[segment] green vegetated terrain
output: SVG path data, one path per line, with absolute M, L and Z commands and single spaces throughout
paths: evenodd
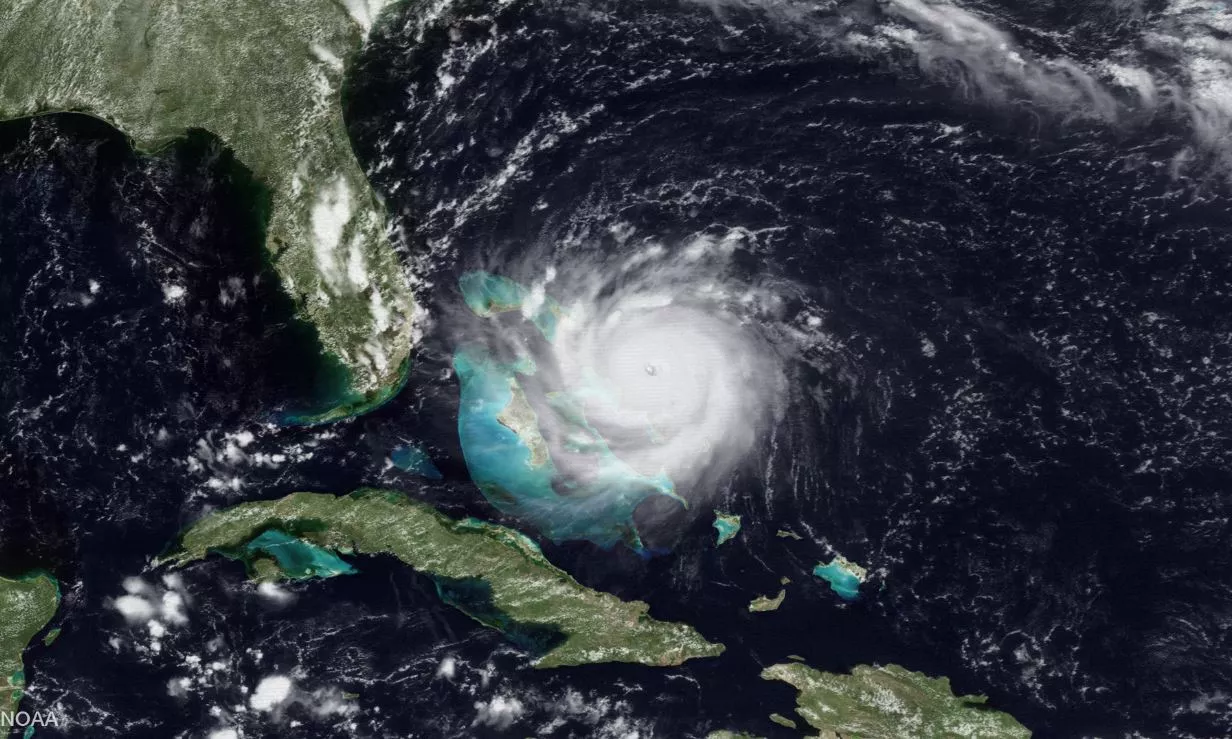
M 4 676 L 0 683 L 0 711 L 9 712 L 15 711 L 20 703 L 25 685 L 23 651 L 39 631 L 45 627 L 55 614 L 60 600 L 58 582 L 48 574 L 36 572 L 20 578 L 11 579 L 0 577 L 0 672 Z
M 677 665 L 691 658 L 718 656 L 725 647 L 708 642 L 690 626 L 650 618 L 647 603 L 624 600 L 585 587 L 553 565 L 530 539 L 512 529 L 474 519 L 453 520 L 426 504 L 389 491 L 363 490 L 344 496 L 300 492 L 278 500 L 243 503 L 210 514 L 183 532 L 176 548 L 159 563 L 182 566 L 215 552 L 248 562 L 251 575 L 269 577 L 272 560 L 251 561 L 254 550 L 247 545 L 268 530 L 288 532 L 318 547 L 345 554 L 390 554 L 433 579 L 443 599 L 483 623 L 498 629 L 538 654 L 537 667 L 543 668 L 606 662 L 627 662 L 661 666 Z
M 932 678 L 896 665 L 855 667 L 849 675 L 826 673 L 798 663 L 784 663 L 766 668 L 762 673 L 763 679 L 787 682 L 798 690 L 796 712 L 827 739 L 954 739 L 962 737 L 985 739 L 1029 739 L 1031 733 L 1010 715 L 988 708 L 984 696 L 954 696 L 947 678 Z
M 358 52 L 383 0 L 7 0 L 0 7 L 0 120 L 74 110 L 100 117 L 128 136 L 139 151 L 157 152 L 192 129 L 203 129 L 218 137 L 269 192 L 266 244 L 283 285 L 296 301 L 301 317 L 315 325 L 324 349 L 347 371 L 349 388 L 319 420 L 360 411 L 387 398 L 407 370 L 413 305 L 408 285 L 386 234 L 385 214 L 354 156 L 343 120 L 341 91 L 345 68 Z

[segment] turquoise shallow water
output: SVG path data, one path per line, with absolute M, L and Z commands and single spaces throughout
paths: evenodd
M 416 445 L 408 444 L 397 447 L 391 452 L 390 459 L 395 466 L 405 471 L 417 474 L 428 479 L 439 480 L 443 478 L 442 474 L 425 450 Z
M 828 582 L 832 590 L 841 598 L 848 601 L 855 600 L 859 595 L 859 588 L 861 584 L 861 580 L 841 566 L 836 559 L 827 564 L 818 564 L 813 571 L 814 575 Z
M 533 292 L 515 280 L 483 271 L 471 271 L 463 274 L 459 279 L 459 287 L 470 310 L 477 315 L 485 317 L 504 312 L 521 311 Z M 529 318 L 549 342 L 554 340 L 558 322 L 562 312 L 556 300 L 549 296 L 544 296 L 542 301 Z
M 716 541 L 716 546 L 724 543 L 737 535 L 741 528 L 741 523 L 739 517 L 731 518 L 722 518 L 716 517 L 713 526 L 716 530 L 717 534 Z
M 332 552 L 304 541 L 279 530 L 272 529 L 264 532 L 246 545 L 245 550 L 250 557 L 263 553 L 274 557 L 282 571 L 289 577 L 297 579 L 324 578 L 355 573 L 356 569 Z
M 461 387 L 458 424 L 461 447 L 472 478 L 488 500 L 500 510 L 527 520 L 554 541 L 586 540 L 607 548 L 622 541 L 639 553 L 645 551 L 633 520 L 634 509 L 648 498 L 659 494 L 679 501 L 672 480 L 664 474 L 649 476 L 640 474 L 615 455 L 602 435 L 587 421 L 584 404 L 585 388 L 562 388 L 546 394 L 545 404 L 567 430 L 567 450 L 587 471 L 584 480 L 562 473 L 552 452 L 542 440 L 537 417 L 528 418 L 521 435 L 501 422 L 500 417 L 522 389 L 520 378 L 537 374 L 535 362 L 527 356 L 509 364 L 495 360 L 486 349 L 466 345 L 455 352 L 454 365 Z M 459 277 L 459 288 L 469 309 L 477 316 L 487 319 L 498 313 L 521 312 L 550 344 L 563 310 L 552 297 L 536 293 L 512 279 L 476 270 Z M 528 444 L 543 444 L 536 454 Z
M 513 388 L 519 387 L 518 374 L 533 374 L 535 365 L 527 360 L 511 365 L 495 361 L 479 348 L 465 347 L 455 353 L 454 365 L 461 387 L 458 426 L 461 445 L 471 477 L 489 501 L 500 510 L 528 520 L 553 541 L 586 540 L 607 548 L 621 541 L 640 552 L 644 548 L 633 521 L 635 507 L 651 496 L 660 495 L 677 499 L 672 481 L 664 474 L 650 477 L 639 474 L 611 452 L 605 440 L 586 421 L 580 410 L 563 395 L 556 396 L 552 403 L 571 426 L 578 440 L 569 451 L 589 459 L 592 472 L 585 481 L 571 479 L 560 473 L 549 451 L 545 459 L 535 460 L 524 439 L 500 421 L 499 417 L 513 399 Z

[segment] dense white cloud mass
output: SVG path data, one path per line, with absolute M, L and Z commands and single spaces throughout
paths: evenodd
M 679 495 L 687 500 L 715 491 L 712 483 L 739 466 L 782 404 L 784 347 L 776 346 L 762 329 L 780 302 L 772 290 L 732 274 L 731 259 L 747 235 L 737 229 L 718 236 L 699 235 L 671 247 L 650 239 L 638 242 L 627 233 L 629 250 L 611 257 L 594 250 L 558 254 L 549 270 L 541 269 L 523 313 L 534 315 L 548 296 L 560 302 L 561 314 L 553 340 L 547 347 L 521 346 L 522 339 L 497 324 L 489 324 L 489 343 L 504 344 L 504 355 L 532 356 L 537 369 L 520 381 L 532 398 L 542 398 L 537 409 L 541 431 L 557 467 L 573 478 L 584 478 L 594 464 L 593 441 L 578 440 L 578 417 L 595 429 L 619 460 L 644 476 L 667 475 Z M 505 264 L 502 272 L 522 275 L 529 271 Z
M 288 677 L 281 675 L 272 675 L 264 678 L 260 681 L 250 699 L 249 704 L 255 711 L 270 711 L 285 702 L 291 693 L 292 683 Z

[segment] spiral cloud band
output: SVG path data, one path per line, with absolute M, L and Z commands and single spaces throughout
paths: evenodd
M 687 505 L 707 499 L 742 462 L 777 411 L 785 385 L 780 352 L 759 328 L 761 315 L 776 302 L 771 292 L 734 276 L 730 261 L 739 241 L 738 233 L 723 239 L 701 238 L 678 250 L 650 243 L 620 261 L 571 252 L 525 283 L 486 272 L 464 275 L 461 286 L 471 311 L 490 320 L 505 312 L 513 319 L 481 321 L 481 340 L 490 356 L 501 358 L 515 391 L 497 415 L 531 452 L 528 460 L 551 460 L 552 491 L 517 493 L 515 475 L 501 476 L 489 485 L 502 489 L 495 499 L 518 499 L 517 512 L 525 513 L 528 497 L 551 510 L 552 529 L 563 530 L 561 516 L 600 515 L 604 497 L 621 502 L 606 513 L 624 518 L 643 499 L 655 493 L 677 498 Z M 463 433 L 464 447 L 474 476 L 479 453 Z M 508 410 L 523 402 L 533 413 L 533 425 L 526 410 Z M 539 331 L 516 330 L 533 324 Z M 640 486 L 643 495 L 628 492 Z

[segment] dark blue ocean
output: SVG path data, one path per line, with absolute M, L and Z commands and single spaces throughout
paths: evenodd
M 433 17 L 402 7 L 379 26 L 347 83 L 347 117 L 356 151 L 390 212 L 396 241 L 429 316 L 458 310 L 457 276 L 472 268 L 495 269 L 546 243 L 568 250 L 622 248 L 605 235 L 615 223 L 666 242 L 739 228 L 752 235 L 737 270 L 789 280 L 824 318 L 829 343 L 786 368 L 794 401 L 774 432 L 713 493 L 715 506 L 744 517 L 740 536 L 716 549 L 709 517 L 642 515 L 655 555 L 543 540 L 544 553 L 586 585 L 650 602 L 654 617 L 685 621 L 729 648 L 722 657 L 665 669 L 613 665 L 540 672 L 502 638 L 440 602 L 430 581 L 385 558 L 356 560 L 360 574 L 259 593 L 235 562 L 209 561 L 168 582 L 147 564 L 208 507 L 308 490 L 343 493 L 362 485 L 392 486 L 445 509 L 511 524 L 470 485 L 456 435 L 458 385 L 448 371 L 456 338 L 430 322 L 405 391 L 383 408 L 324 428 L 283 425 L 286 410 L 322 400 L 316 348 L 261 253 L 260 189 L 216 140 L 199 133 L 155 158 L 134 155 L 121 135 L 95 120 L 66 114 L 0 126 L 0 571 L 47 567 L 63 582 L 60 639 L 27 652 L 28 709 L 59 710 L 72 726 L 37 736 L 201 737 L 230 726 L 250 737 L 697 736 L 722 728 L 793 737 L 766 716 L 791 711 L 794 691 L 757 673 L 792 654 L 825 671 L 888 661 L 952 680 L 956 693 L 983 693 L 1042 737 L 1218 737 L 1232 734 L 1232 290 L 1230 194 L 1221 174 L 1179 176 L 1169 163 L 1184 144 L 1181 122 L 1163 118 L 1129 127 L 965 97 L 909 66 L 834 54 L 815 36 L 746 8 L 657 1 L 642 4 L 462 3 Z M 155 600 L 177 593 L 187 617 L 157 636 L 115 608 L 130 576 Z M 845 604 L 809 572 L 836 550 L 871 570 L 859 600 Z M 278 713 L 251 709 L 251 691 L 270 674 L 291 676 L 296 694 Z M 423 444 L 445 479 L 425 481 L 386 462 L 402 443 Z M 792 578 L 781 610 L 751 615 L 747 602 L 777 592 L 781 576 Z

